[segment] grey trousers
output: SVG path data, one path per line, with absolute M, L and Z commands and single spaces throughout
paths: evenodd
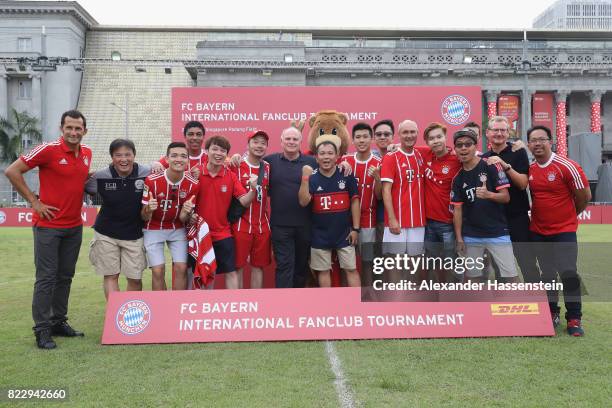
M 33 227 L 34 243 L 34 258 L 36 270 L 36 277 L 32 305 L 32 313 L 35 326 L 32 328 L 36 331 L 47 329 L 56 324 L 62 323 L 67 320 L 68 301 L 72 279 L 74 274 L 82 240 L 82 226 L 70 228 L 55 228 Z

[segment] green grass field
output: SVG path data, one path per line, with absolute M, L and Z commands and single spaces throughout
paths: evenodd
M 69 339 L 57 338 L 58 348 L 52 351 L 37 350 L 31 330 L 31 297 L 34 278 L 31 229 L 2 228 L 1 233 L 0 300 L 3 321 L 0 327 L 1 365 L 0 388 L 68 388 L 69 400 L 61 406 L 82 406 L 271 407 L 333 407 L 341 405 L 336 389 L 339 381 L 330 364 L 325 342 L 243 343 L 127 346 L 100 346 L 105 304 L 100 278 L 95 276 L 87 258 L 91 230 L 87 228 L 72 290 L 70 309 L 71 324 L 87 333 L 85 338 Z M 610 377 L 612 370 L 612 303 L 585 301 L 583 322 L 586 330 L 585 338 L 571 338 L 564 333 L 564 323 L 554 338 L 515 338 L 355 341 L 333 342 L 344 373 L 344 382 L 352 395 L 355 406 L 437 406 L 538 407 L 548 406 L 595 407 L 611 406 Z M 612 226 L 580 226 L 580 242 L 611 242 Z M 612 250 L 589 269 L 595 277 L 610 269 Z M 150 275 L 145 275 L 145 289 L 150 287 Z

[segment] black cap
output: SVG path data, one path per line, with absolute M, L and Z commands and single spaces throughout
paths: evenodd
M 456 143 L 457 139 L 461 138 L 462 137 L 467 137 L 471 138 L 476 144 L 478 142 L 476 133 L 472 130 L 468 128 L 464 128 L 454 133 L 453 138 L 453 142 Z

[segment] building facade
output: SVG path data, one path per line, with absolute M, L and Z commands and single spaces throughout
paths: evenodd
M 109 163 L 108 145 L 115 137 L 128 137 L 136 141 L 138 162 L 157 160 L 170 139 L 171 89 L 175 87 L 206 86 L 425 86 L 466 85 L 481 87 L 484 117 L 506 112 L 513 103 L 518 134 L 524 137 L 524 130 L 546 116 L 552 127 L 559 152 L 567 154 L 568 138 L 581 133 L 600 133 L 602 154 L 596 161 L 612 157 L 612 31 L 525 30 L 374 30 L 217 28 L 119 27 L 98 25 L 76 2 L 0 2 L 0 35 L 1 41 L 0 68 L 5 76 L 5 92 L 0 78 L 0 114 L 12 106 L 41 116 L 46 141 L 57 137 L 57 120 L 62 111 L 77 106 L 87 116 L 89 132 L 85 142 L 94 149 L 94 168 Z M 38 75 L 41 83 L 32 85 L 32 99 L 24 101 L 12 96 L 18 91 L 14 82 Z M 28 43 L 18 39 L 27 37 L 14 27 L 30 27 L 32 54 L 17 51 Z M 51 47 L 51 20 L 55 22 L 60 38 L 56 43 L 70 45 L 63 49 Z M 4 177 L 0 189 L 7 191 Z M 38 86 L 40 96 L 33 97 Z
M 558 0 L 538 16 L 534 21 L 533 28 L 552 29 L 581 30 L 612 30 L 612 0 Z

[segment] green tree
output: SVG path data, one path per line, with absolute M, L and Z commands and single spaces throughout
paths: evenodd
M 31 144 L 39 144 L 42 140 L 42 133 L 39 127 L 39 120 L 26 112 L 19 112 L 12 107 L 10 114 L 12 120 L 0 117 L 0 146 L 1 152 L 0 157 L 0 161 L 6 163 L 11 163 L 17 159 L 23 152 L 24 148 L 24 142 L 27 141 Z

